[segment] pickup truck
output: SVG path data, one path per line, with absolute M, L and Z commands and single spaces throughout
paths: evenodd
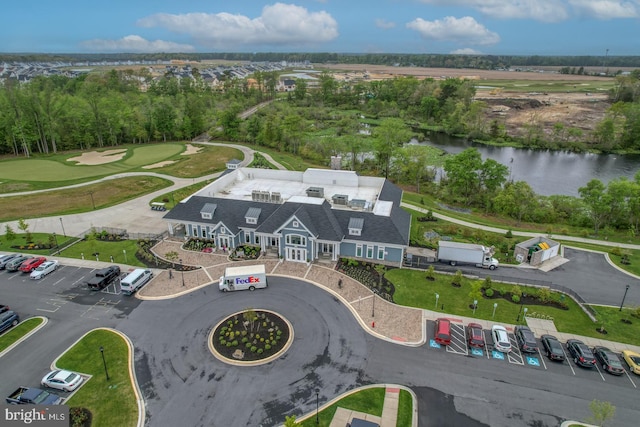
M 62 404 L 62 398 L 55 394 L 47 392 L 47 391 L 35 388 L 20 387 L 12 393 L 5 399 L 8 404 L 33 404 L 54 405 Z
M 113 265 L 108 267 L 101 269 L 96 272 L 95 276 L 88 280 L 87 284 L 90 290 L 100 290 L 104 288 L 112 282 L 115 278 L 119 277 L 120 273 L 120 269 L 117 265 Z

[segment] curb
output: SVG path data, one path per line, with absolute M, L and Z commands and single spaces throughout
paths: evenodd
M 133 388 L 138 408 L 138 418 L 137 427 L 143 427 L 145 423 L 146 414 L 144 400 L 141 396 L 141 392 L 139 388 L 134 366 L 134 348 L 132 343 L 128 336 L 117 330 L 110 328 L 99 327 L 88 331 L 79 338 L 54 360 L 50 366 L 53 369 L 59 369 L 56 365 L 57 361 L 62 357 L 74 346 L 90 333 L 99 330 L 105 330 L 119 335 L 125 342 L 128 348 L 128 365 L 129 375 Z M 82 373 L 90 379 L 92 376 Z
M 35 316 L 30 318 L 22 320 L 24 321 L 34 318 L 39 318 L 43 320 L 39 325 L 23 336 L 0 353 L 0 358 L 16 347 L 21 343 L 30 337 L 42 328 L 49 322 L 48 318 L 41 316 Z

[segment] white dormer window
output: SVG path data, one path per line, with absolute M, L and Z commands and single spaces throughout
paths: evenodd
M 257 224 L 257 218 L 246 218 L 246 223 L 249 224 Z
M 202 220 L 203 219 L 212 219 L 214 213 L 218 205 L 210 203 L 206 203 L 203 207 L 200 212 Z
M 294 228 L 298 228 L 299 226 L 299 222 L 297 221 L 293 221 L 292 225 Z
M 350 218 L 348 226 L 349 234 L 350 235 L 355 236 L 359 236 L 361 235 L 364 222 L 364 218 Z

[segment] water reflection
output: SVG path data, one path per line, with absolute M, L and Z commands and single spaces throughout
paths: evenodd
M 414 140 L 412 143 L 423 144 L 437 147 L 451 154 L 456 154 L 470 147 L 476 148 L 481 154 L 483 159 L 491 158 L 509 167 L 511 176 L 514 181 L 526 181 L 536 193 L 543 195 L 561 194 L 577 196 L 579 187 L 584 186 L 590 180 L 596 178 L 607 184 L 610 180 L 623 176 L 632 180 L 634 176 L 640 169 L 640 155 L 602 155 L 587 153 L 577 153 L 489 146 L 475 143 L 458 138 L 453 138 L 443 134 L 431 134 L 428 141 L 420 142 Z

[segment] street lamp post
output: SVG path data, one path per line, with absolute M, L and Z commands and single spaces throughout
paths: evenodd
M 473 314 L 475 315 L 476 310 L 478 301 L 476 300 L 474 300 L 473 303 Z
M 183 288 L 185 286 L 184 275 L 184 266 L 182 262 L 182 259 L 179 259 L 181 267 L 181 272 L 182 284 Z
M 93 192 L 89 192 L 89 194 L 91 198 L 93 210 L 95 210 L 95 204 L 93 196 Z
M 62 217 L 59 218 L 60 221 L 63 234 L 63 236 L 67 236 L 66 235 L 64 227 Z
M 372 311 L 371 316 L 374 317 L 375 317 L 375 300 L 376 294 L 377 293 L 373 292 L 372 298 Z
M 498 304 L 497 302 L 495 303 L 494 303 L 493 307 L 493 311 L 492 318 L 494 318 L 495 314 Z
M 127 254 L 125 249 L 123 249 L 123 253 L 125 261 L 125 265 L 126 264 L 128 263 L 127 258 Z
M 100 346 L 100 350 L 102 357 L 104 367 L 106 376 L 107 381 L 108 380 L 110 379 L 109 376 L 108 372 L 105 358 L 104 354 L 104 350 L 103 346 Z
M 625 287 L 625 290 L 622 301 L 620 305 L 619 311 L 623 311 L 622 310 L 627 293 L 629 289 L 630 285 L 627 284 Z
M 435 293 L 435 308 L 437 309 L 439 297 L 439 293 Z
M 316 397 L 316 425 L 319 425 L 319 388 L 317 388 L 315 389 Z

